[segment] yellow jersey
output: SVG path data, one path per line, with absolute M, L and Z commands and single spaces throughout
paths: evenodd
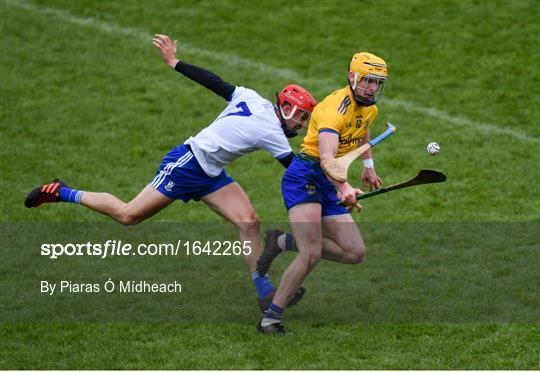
M 361 106 L 357 104 L 350 90 L 349 86 L 344 88 L 337 90 L 328 96 L 316 106 L 311 116 L 306 136 L 304 138 L 300 152 L 319 159 L 318 134 L 322 131 L 336 132 L 339 136 L 339 144 L 336 157 L 339 157 L 359 147 L 364 137 L 368 132 L 378 113 L 378 109 L 375 105 L 369 106 Z

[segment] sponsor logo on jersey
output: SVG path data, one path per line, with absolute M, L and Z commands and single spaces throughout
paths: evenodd
M 353 138 L 352 134 L 349 134 L 346 138 L 340 137 L 339 140 L 340 145 L 344 145 L 349 146 L 352 144 L 360 144 L 362 139 L 362 137 L 355 137 Z

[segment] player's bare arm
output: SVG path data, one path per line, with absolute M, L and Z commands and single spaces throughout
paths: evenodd
M 321 163 L 325 160 L 334 159 L 337 153 L 339 137 L 336 133 L 322 132 L 319 135 L 319 150 Z M 353 206 L 357 204 L 356 197 L 357 194 L 363 194 L 362 190 L 352 187 L 347 181 L 343 182 L 340 182 L 329 177 L 329 179 L 335 186 L 341 195 L 341 200 L 344 204 Z

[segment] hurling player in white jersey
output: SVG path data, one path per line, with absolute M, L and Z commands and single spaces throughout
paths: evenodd
M 275 289 L 268 277 L 257 273 L 256 264 L 261 252 L 259 219 L 246 193 L 225 171 L 224 166 L 243 155 L 259 149 L 266 150 L 286 168 L 291 162 L 294 155 L 286 137 L 294 137 L 298 130 L 306 126 L 316 103 L 308 91 L 297 85 L 288 85 L 278 95 L 275 105 L 252 90 L 228 84 L 212 72 L 183 62 L 176 57 L 177 43 L 165 35 L 156 34 L 153 39 L 154 46 L 158 48 L 165 63 L 178 72 L 209 89 L 226 100 L 229 104 L 210 125 L 197 134 L 171 150 L 165 157 L 154 179 L 132 200 L 126 203 L 110 193 L 81 191 L 71 188 L 63 181 L 56 179 L 51 183 L 37 187 L 28 194 L 25 201 L 26 207 L 36 207 L 47 202 L 68 202 L 77 203 L 107 215 L 125 225 L 134 225 L 152 216 L 178 199 L 202 201 L 211 209 L 235 225 L 239 230 L 241 241 L 251 241 L 251 254 L 244 257 L 256 288 L 260 307 L 263 312 L 271 302 Z M 289 304 L 294 304 L 304 295 L 301 288 Z

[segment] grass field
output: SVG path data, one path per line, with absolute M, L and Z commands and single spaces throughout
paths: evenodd
M 1 267 L 0 369 L 520 369 L 540 369 L 540 298 L 538 294 L 540 251 L 540 151 L 540 101 L 540 6 L 538 1 L 166 1 L 1 1 L 0 87 L 1 91 Z M 214 71 L 231 83 L 251 87 L 270 99 L 285 83 L 296 82 L 308 88 L 318 100 L 345 83 L 347 65 L 354 51 L 367 50 L 386 58 L 391 76 L 374 130 L 380 132 L 389 120 L 399 131 L 373 151 L 377 170 L 386 185 L 401 181 L 423 168 L 442 169 L 448 176 L 448 183 L 404 190 L 364 201 L 364 212 L 355 215 L 369 248 L 367 258 L 359 267 L 322 262 L 305 282 L 309 292 L 303 303 L 286 314 L 291 336 L 265 339 L 254 330 L 260 316 L 251 298 L 254 293 L 240 258 L 183 258 L 177 262 L 153 259 L 132 262 L 57 260 L 54 265 L 39 256 L 39 244 L 45 238 L 79 234 L 120 233 L 103 216 L 74 205 L 50 205 L 30 210 L 23 207 L 24 194 L 36 185 L 58 176 L 80 189 L 112 192 L 127 201 L 151 180 L 165 152 L 210 123 L 224 107 L 223 100 L 167 68 L 151 44 L 151 34 L 160 32 L 180 40 L 179 57 Z M 61 298 L 53 303 L 39 293 L 39 281 L 48 275 L 60 279 L 144 276 L 181 275 L 188 289 L 179 298 Z M 288 224 L 280 193 L 282 167 L 267 154 L 259 151 L 236 161 L 227 169 L 249 195 L 265 227 Z M 201 203 L 178 203 L 131 231 L 147 238 L 173 239 L 189 230 L 217 239 L 235 233 Z M 271 272 L 275 282 L 292 256 L 282 255 Z M 441 155 L 430 158 L 424 147 L 433 140 L 441 144 Z M 157 234 L 168 226 L 175 234 Z M 292 140 L 296 150 L 302 139 Z

